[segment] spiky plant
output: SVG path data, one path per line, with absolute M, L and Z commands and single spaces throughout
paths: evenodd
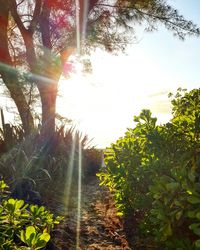
M 34 183 L 34 190 L 40 192 L 43 201 L 50 206 L 56 203 L 61 202 L 66 194 L 66 186 L 68 187 L 70 182 L 73 187 L 77 186 L 79 166 L 81 161 L 82 175 L 88 175 L 88 169 L 92 167 L 92 162 L 94 162 L 94 155 L 95 149 L 91 150 L 91 140 L 89 140 L 87 135 L 84 135 L 74 127 L 66 128 L 68 127 L 62 126 L 58 127 L 54 136 L 49 145 L 40 144 L 40 137 L 38 131 L 28 137 L 24 140 L 21 132 L 20 127 L 15 126 L 14 129 L 15 141 L 20 142 L 11 148 L 7 153 L 2 155 L 0 159 L 0 173 L 11 187 L 13 190 L 19 183 L 23 183 L 25 179 Z M 77 188 L 71 188 L 75 190 Z M 82 157 L 80 161 L 80 156 Z

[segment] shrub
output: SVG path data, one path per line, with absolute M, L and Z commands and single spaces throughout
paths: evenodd
M 102 165 L 103 159 L 103 150 L 94 148 L 87 148 L 89 149 L 85 149 L 83 153 L 83 162 L 84 174 L 87 180 L 88 175 L 89 176 L 96 176 L 96 175 L 99 171 Z
M 1 201 L 0 208 L 0 241 L 1 249 L 9 250 L 18 249 L 28 249 L 32 250 L 41 249 L 45 247 L 47 243 L 50 239 L 50 231 L 53 229 L 55 224 L 59 224 L 62 218 L 57 216 L 56 217 L 52 214 L 43 206 L 31 205 L 25 204 L 23 200 L 19 200 L 11 198 L 10 199 L 6 190 L 8 187 L 2 179 L 0 182 L 0 197 Z
M 200 89 L 189 92 L 185 92 L 179 89 L 175 97 L 172 101 L 173 109 L 173 119 L 168 123 L 160 126 L 156 125 L 156 119 L 151 117 L 151 113 L 147 110 L 143 110 L 139 116 L 134 118 L 136 125 L 134 129 L 128 129 L 124 137 L 120 139 L 107 150 L 105 162 L 107 166 L 106 170 L 100 173 L 101 184 L 106 185 L 112 190 L 120 214 L 126 216 L 134 216 L 141 233 L 153 238 L 166 249 L 199 249 L 200 247 L 200 151 Z
M 11 188 L 12 192 L 16 193 L 16 187 L 24 187 L 24 182 L 31 183 L 32 189 L 28 188 L 29 191 L 36 194 L 39 192 L 42 202 L 51 209 L 60 209 L 63 205 L 63 198 L 66 197 L 66 189 L 70 189 L 67 194 L 71 196 L 72 189 L 77 192 L 77 185 L 79 170 L 79 158 L 80 154 L 79 151 L 81 151 L 82 162 L 82 169 L 81 174 L 86 180 L 88 175 L 96 172 L 98 167 L 100 164 L 100 158 L 101 152 L 95 149 L 90 147 L 90 142 L 87 136 L 83 135 L 74 128 L 67 129 L 63 126 L 62 126 L 57 129 L 55 135 L 46 145 L 41 144 L 39 138 L 39 134 L 37 133 L 31 135 L 20 143 L 14 146 L 6 153 L 1 156 L 0 161 L 0 172 L 3 177 Z M 17 193 L 17 198 L 24 199 L 29 202 L 36 203 L 35 199 L 30 201 L 30 195 L 27 194 L 27 188 L 25 188 L 25 192 L 21 192 L 20 197 Z

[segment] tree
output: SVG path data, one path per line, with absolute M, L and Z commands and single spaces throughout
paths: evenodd
M 14 101 L 16 105 L 20 115 L 25 133 L 28 134 L 30 133 L 34 125 L 33 124 L 33 118 L 30 112 L 29 106 L 23 92 L 18 75 L 17 71 L 13 67 L 15 66 L 11 55 L 9 50 L 8 39 L 8 28 L 9 14 L 9 10 L 8 6 L 5 2 L 1 0 L 0 3 L 1 6 L 0 11 L 0 66 L 0 72 L 2 79 L 10 93 L 11 97 Z
M 69 56 L 76 50 L 76 41 L 80 42 L 80 46 L 83 51 L 91 46 L 100 46 L 109 51 L 117 50 L 125 48 L 131 35 L 134 31 L 134 24 L 145 22 L 148 28 L 152 30 L 156 28 L 156 23 L 161 23 L 175 35 L 182 39 L 187 35 L 195 35 L 199 36 L 200 32 L 196 25 L 191 22 L 186 20 L 164 0 L 119 0 L 115 1 L 97 0 L 79 0 L 75 1 L 69 0 L 32 0 L 28 1 L 22 0 L 0 0 L 0 74 L 4 83 L 16 105 L 21 118 L 23 127 L 26 134 L 30 134 L 34 126 L 34 121 L 29 103 L 24 90 L 32 84 L 36 85 L 40 96 L 42 108 L 42 126 L 41 133 L 44 138 L 50 137 L 55 130 L 55 123 L 56 101 L 59 79 L 62 73 L 64 64 Z

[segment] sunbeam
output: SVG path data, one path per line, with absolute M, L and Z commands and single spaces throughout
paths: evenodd
M 89 5 L 88 0 L 84 0 L 83 2 L 84 4 L 83 3 L 83 8 L 82 12 L 83 10 L 83 14 L 82 17 L 83 15 L 83 20 L 80 21 L 82 21 L 81 26 L 81 40 L 84 41 L 86 37 L 87 23 L 87 19 L 88 9 Z
M 80 9 L 79 0 L 75 0 L 76 16 L 76 42 L 77 50 L 77 54 L 80 55 L 80 49 L 81 41 L 80 36 L 81 38 L 80 33 L 80 15 L 79 17 Z
M 79 248 L 80 238 L 80 234 L 81 218 L 81 196 L 82 184 L 82 180 L 81 182 L 82 178 L 82 147 L 81 142 L 79 142 L 79 146 L 78 159 L 78 195 L 77 199 L 78 197 L 77 208 L 77 228 L 76 232 L 77 230 L 76 243 L 76 249 L 78 250 Z
M 66 211 L 65 212 L 67 213 L 69 209 L 69 199 L 71 190 L 72 180 L 74 165 L 75 148 L 76 142 L 76 136 L 74 136 L 74 138 L 72 140 L 72 145 L 71 149 L 70 156 L 69 164 L 67 170 L 67 176 L 65 190 L 65 199 L 66 209 L 65 207 Z
M 76 247 L 77 250 L 79 249 L 80 237 L 80 232 L 81 214 L 81 187 L 82 169 L 81 171 L 82 165 L 82 151 L 81 153 L 82 147 L 81 143 L 79 140 L 78 158 L 78 186 L 77 205 L 77 223 Z M 80 57 L 81 51 L 81 43 L 80 24 L 80 7 L 79 2 L 80 1 L 76 0 L 75 4 L 76 10 L 76 39 L 77 45 L 76 43 L 78 57 Z

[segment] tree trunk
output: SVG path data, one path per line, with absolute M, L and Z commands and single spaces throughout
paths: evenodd
M 22 123 L 23 128 L 25 132 L 25 135 L 29 135 L 33 129 L 34 127 L 34 123 L 30 108 L 28 104 L 19 81 L 18 74 L 12 62 L 8 46 L 8 36 L 7 32 L 8 26 L 9 10 L 6 2 L 2 0 L 0 0 L 0 55 L 0 74 L 3 80 L 3 81 L 10 93 L 11 97 L 14 101 L 17 107 Z
M 56 105 L 56 101 L 58 84 L 57 82 L 53 82 L 53 79 L 52 82 L 45 82 L 43 81 L 37 84 L 40 94 L 41 101 L 42 107 L 42 121 L 41 136 L 44 141 L 46 141 L 50 140 L 53 136 L 55 132 L 55 123 Z
M 31 113 L 30 108 L 22 91 L 21 87 L 16 86 L 19 84 L 17 77 L 13 77 L 11 72 L 8 72 L 7 74 L 0 69 L 0 73 L 2 77 L 3 81 L 10 93 L 10 95 L 13 100 L 14 101 L 19 113 L 22 123 L 23 128 L 25 133 L 25 136 L 28 136 L 33 131 L 34 127 L 34 122 L 33 117 Z

